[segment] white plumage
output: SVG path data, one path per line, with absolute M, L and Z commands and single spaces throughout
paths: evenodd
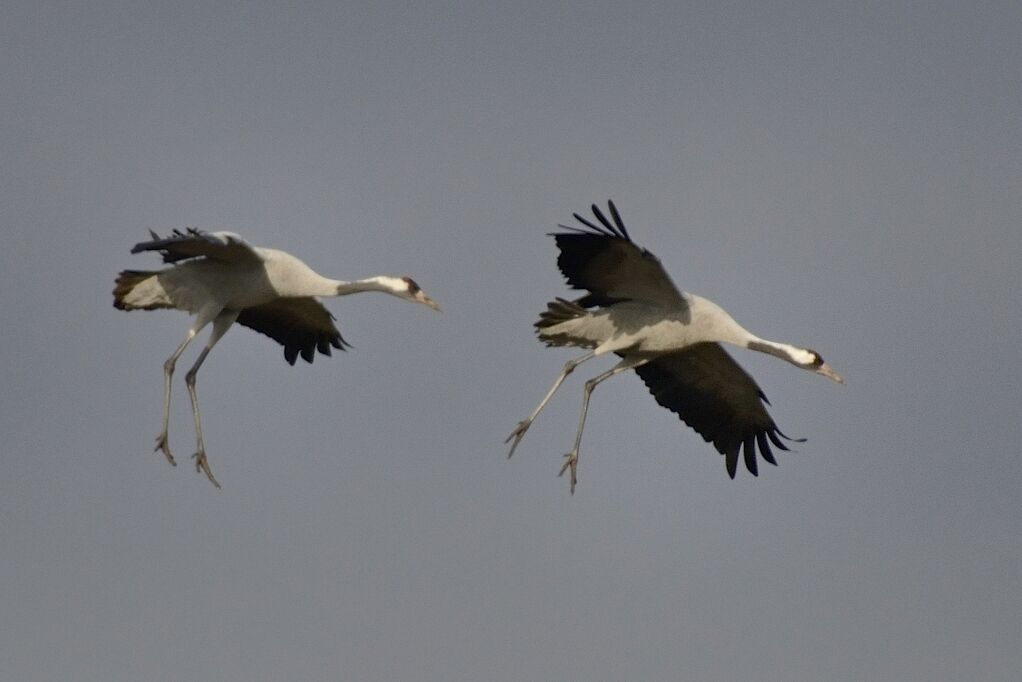
M 678 290 L 654 255 L 633 243 L 613 202 L 608 202 L 612 223 L 594 203 L 592 208 L 597 224 L 577 214 L 573 215 L 584 227 L 558 226 L 569 231 L 553 234 L 560 252 L 557 264 L 571 287 L 589 292 L 575 301 L 556 298 L 535 324 L 539 337 L 549 346 L 571 346 L 592 349 L 586 354 L 567 362 L 549 391 L 526 419 L 520 421 L 509 437 L 511 457 L 529 427 L 569 374 L 582 362 L 612 352 L 622 359 L 612 368 L 585 382 L 581 414 L 573 449 L 566 456 L 560 474 L 570 469 L 570 492 L 576 488 L 579 450 L 590 397 L 594 387 L 609 377 L 634 368 L 659 404 L 673 411 L 724 456 L 727 472 L 733 479 L 741 451 L 748 471 L 757 476 L 756 450 L 769 463 L 776 464 L 770 445 L 787 450 L 782 439 L 789 439 L 778 428 L 764 407 L 765 395 L 751 377 L 718 345 L 722 342 L 772 355 L 843 384 L 841 377 L 813 350 L 759 338 L 741 327 L 729 314 L 710 300 Z
M 197 471 L 203 471 L 215 486 L 220 487 L 209 468 L 204 447 L 194 377 L 210 350 L 236 321 L 283 344 L 285 358 L 292 366 L 299 355 L 311 364 L 317 351 L 329 357 L 332 348 L 343 350 L 347 345 L 333 322 L 334 318 L 315 297 L 329 297 L 376 290 L 439 310 L 437 304 L 409 277 L 378 276 L 354 281 L 333 280 L 319 275 L 299 259 L 281 250 L 254 247 L 232 232 L 209 233 L 190 228 L 185 232 L 176 231 L 165 239 L 152 232 L 152 241 L 136 244 L 130 252 L 158 251 L 171 267 L 157 271 L 125 270 L 118 275 L 113 293 L 115 307 L 123 310 L 175 308 L 195 315 L 185 339 L 164 364 L 164 398 L 162 424 L 156 447 L 175 465 L 168 443 L 169 406 L 172 374 L 177 360 L 201 328 L 212 322 L 211 337 L 186 375 L 198 446 L 194 457 Z

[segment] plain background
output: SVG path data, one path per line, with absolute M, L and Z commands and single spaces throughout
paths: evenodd
M 1016 680 L 1022 665 L 1020 254 L 1022 250 L 1022 5 L 1016 2 L 658 2 L 87 3 L 11 1 L 0 10 L 0 225 L 0 335 L 2 466 L 0 481 L 0 678 L 11 680 Z M 728 480 L 720 457 L 627 374 L 595 392 L 574 497 L 556 473 L 574 435 L 583 379 L 606 367 L 588 364 L 568 381 L 508 462 L 503 439 L 540 397 L 572 351 L 544 349 L 530 326 L 549 298 L 567 294 L 547 231 L 612 197 L 636 241 L 658 255 L 681 287 L 714 299 L 757 335 L 816 348 L 849 382 L 842 387 L 761 354 L 734 351 L 770 397 L 780 427 L 809 441 L 759 474 Z M 160 422 L 161 366 L 189 325 L 180 312 L 124 313 L 111 308 L 112 279 L 120 269 L 156 267 L 156 255 L 129 256 L 135 241 L 184 226 L 238 231 L 254 244 L 287 248 L 326 276 L 411 275 L 445 308 L 442 315 L 377 294 L 328 301 L 354 350 L 289 368 L 276 344 L 245 329 L 232 330 L 209 357 L 198 383 L 211 466 L 225 487 L 219 492 L 187 464 L 194 439 L 182 379 L 197 350 L 185 354 L 176 383 L 170 437 L 181 467 L 150 451 Z

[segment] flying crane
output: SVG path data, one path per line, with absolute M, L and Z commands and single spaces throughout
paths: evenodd
M 735 478 L 740 451 L 749 472 L 758 476 L 757 449 L 765 461 L 777 465 L 770 445 L 789 451 L 783 439 L 791 441 L 774 423 L 765 406 L 766 397 L 757 384 L 719 344 L 726 343 L 771 355 L 842 384 L 843 380 L 816 351 L 758 337 L 741 327 L 726 311 L 707 299 L 677 289 L 656 256 L 633 243 L 613 202 L 608 203 L 611 220 L 593 203 L 595 222 L 574 213 L 581 226 L 558 226 L 567 231 L 552 234 L 560 251 L 557 263 L 570 287 L 588 292 L 576 300 L 554 299 L 535 324 L 538 336 L 549 346 L 568 346 L 590 349 L 586 354 L 568 361 L 541 402 L 508 436 L 510 458 L 535 419 L 570 373 L 581 363 L 612 352 L 621 358 L 615 366 L 585 382 L 581 413 L 573 448 L 566 455 L 559 476 L 570 470 L 570 492 L 576 487 L 579 450 L 591 393 L 602 381 L 628 370 L 635 370 L 660 405 L 674 412 L 722 454 L 729 477 Z
M 285 360 L 293 366 L 299 355 L 311 364 L 317 352 L 329 356 L 332 349 L 344 350 L 347 345 L 333 321 L 335 317 L 316 299 L 372 291 L 383 292 L 439 311 L 439 306 L 409 277 L 376 276 L 349 282 L 322 277 L 295 256 L 280 250 L 252 246 L 232 232 L 205 232 L 190 227 L 184 232 L 176 230 L 166 239 L 150 231 L 153 240 L 136 244 L 130 252 L 158 251 L 170 267 L 155 271 L 125 270 L 118 275 L 113 292 L 115 307 L 122 310 L 173 308 L 191 313 L 195 317 L 184 340 L 164 363 L 164 394 L 161 430 L 155 445 L 172 465 L 177 465 L 168 445 L 168 433 L 171 380 L 177 360 L 200 330 L 212 322 L 212 334 L 185 378 L 192 408 L 197 444 L 194 458 L 197 471 L 203 471 L 215 487 L 220 487 L 209 466 L 204 446 L 195 386 L 196 374 L 209 352 L 235 322 L 267 336 L 283 345 Z

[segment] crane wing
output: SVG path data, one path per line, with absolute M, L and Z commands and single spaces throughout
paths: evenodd
M 331 347 L 341 350 L 350 345 L 341 336 L 333 321 L 334 317 L 319 301 L 310 297 L 282 298 L 262 305 L 244 309 L 237 318 L 237 322 L 273 339 L 284 346 L 284 357 L 293 366 L 299 354 L 306 361 L 312 364 L 316 350 L 327 356 L 331 356 Z
M 230 232 L 215 232 L 211 233 L 192 228 L 187 228 L 184 232 L 175 229 L 169 237 L 162 238 L 151 230 L 152 241 L 138 243 L 131 249 L 131 253 L 139 253 L 143 251 L 159 251 L 165 263 L 175 263 L 183 260 L 202 257 L 227 263 L 261 262 L 262 258 L 256 250 L 237 234 Z
M 598 225 L 576 213 L 572 215 L 585 227 L 558 225 L 569 232 L 551 233 L 560 251 L 558 266 L 572 288 L 590 291 L 578 302 L 585 307 L 604 306 L 625 300 L 645 301 L 651 304 L 676 308 L 687 306 L 683 296 L 673 283 L 656 256 L 635 244 L 630 237 L 613 202 L 608 202 L 612 223 L 594 203 L 592 209 Z
M 700 343 L 677 352 L 661 356 L 635 369 L 659 404 L 675 413 L 724 456 L 728 474 L 734 479 L 740 450 L 744 447 L 744 459 L 747 469 L 754 475 L 758 475 L 756 448 L 767 462 L 776 465 L 770 443 L 782 450 L 789 450 L 780 438 L 791 440 L 779 430 L 765 407 L 766 397 L 750 375 L 744 371 L 720 345 L 715 343 Z

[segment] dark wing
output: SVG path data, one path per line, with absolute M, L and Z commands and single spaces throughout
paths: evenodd
M 643 301 L 662 306 L 681 307 L 686 305 L 682 295 L 673 283 L 656 256 L 633 243 L 613 202 L 608 202 L 613 224 L 594 203 L 592 209 L 598 225 L 576 213 L 572 215 L 585 227 L 558 225 L 570 232 L 552 233 L 560 250 L 558 266 L 572 288 L 591 292 L 578 301 L 583 307 L 604 306 L 626 300 Z
M 767 462 L 776 465 L 770 443 L 782 450 L 789 450 L 780 438 L 791 440 L 778 429 L 765 407 L 766 397 L 756 383 L 731 357 L 721 346 L 715 343 L 701 343 L 677 352 L 661 356 L 635 369 L 660 405 L 674 412 L 724 456 L 728 475 L 735 477 L 740 449 L 744 448 L 744 459 L 747 469 L 754 475 L 758 475 L 756 448 Z
M 320 302 L 310 297 L 298 298 L 282 298 L 266 304 L 244 309 L 237 318 L 237 322 L 273 339 L 284 346 L 284 357 L 293 366 L 299 354 L 309 363 L 313 361 L 316 350 L 325 355 L 331 356 L 331 347 L 341 350 L 350 345 L 341 336 L 333 321 L 334 317 Z
M 131 249 L 131 253 L 138 253 L 144 251 L 159 251 L 165 263 L 175 263 L 182 260 L 201 257 L 228 263 L 261 262 L 262 258 L 254 248 L 238 235 L 230 232 L 218 232 L 210 233 L 187 227 L 185 233 L 175 229 L 169 237 L 162 238 L 151 230 L 152 241 L 138 243 Z

